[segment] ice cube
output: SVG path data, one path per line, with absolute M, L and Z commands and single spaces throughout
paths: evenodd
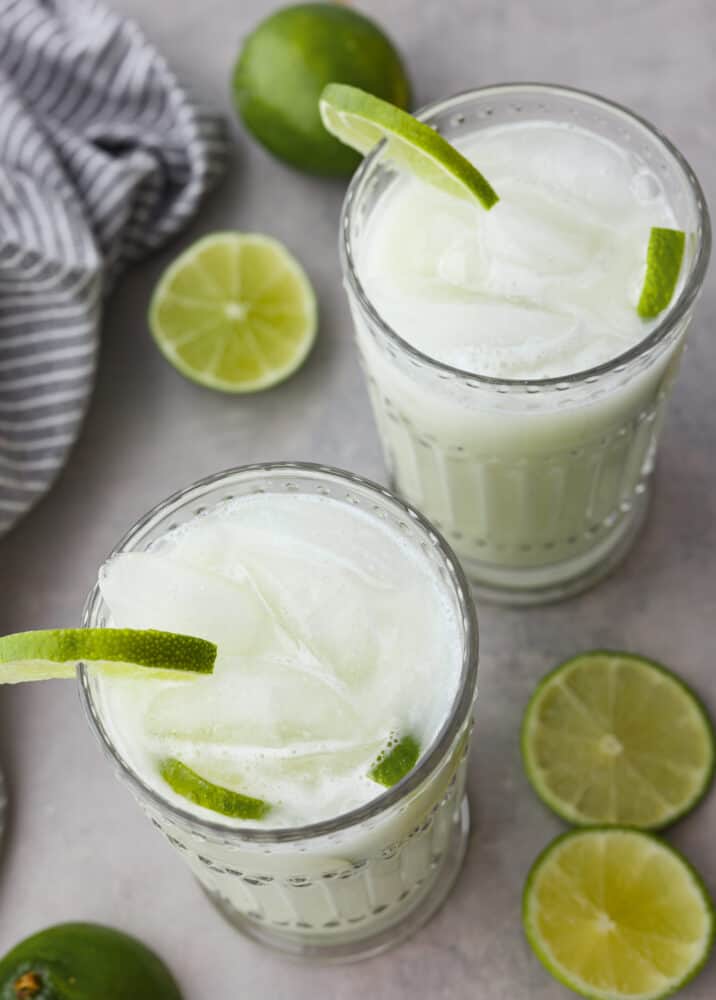
M 603 216 L 618 218 L 629 202 L 629 184 L 633 169 L 628 156 L 615 145 L 603 138 L 576 127 L 542 124 L 528 128 L 481 133 L 470 144 L 469 155 L 494 185 L 500 196 L 504 199 L 507 181 L 515 177 L 527 177 L 541 189 L 548 189 L 563 203 L 580 204 Z
M 120 627 L 151 628 L 197 635 L 217 643 L 221 655 L 247 652 L 261 645 L 270 629 L 270 618 L 253 590 L 247 577 L 232 580 L 185 565 L 160 552 L 122 553 L 109 560 L 102 568 L 99 579 L 102 595 L 110 610 L 113 624 Z
M 189 744 L 213 744 L 216 748 L 249 747 L 281 747 L 295 743 L 342 739 L 355 728 L 358 722 L 355 706 L 350 697 L 317 676 L 306 673 L 296 661 L 254 660 L 243 657 L 224 661 L 222 671 L 201 688 L 201 698 L 186 686 L 178 685 L 161 689 L 150 702 L 144 718 L 147 732 L 163 741 L 166 750 L 177 741 Z
M 310 553 L 302 546 L 290 544 L 270 553 L 264 548 L 260 564 L 251 565 L 251 574 L 259 590 L 284 630 L 295 641 L 305 670 L 310 668 L 327 683 L 335 685 L 341 690 L 369 684 L 379 661 L 383 629 L 393 627 L 387 608 L 396 589 L 386 587 L 368 577 L 349 560 L 342 559 L 318 546 L 311 546 Z
M 643 168 L 635 173 L 631 181 L 630 187 L 633 194 L 638 203 L 644 205 L 649 205 L 663 197 L 663 189 L 657 177 L 649 169 Z
M 488 213 L 480 230 L 484 255 L 492 263 L 487 289 L 500 292 L 515 266 L 530 275 L 568 275 L 585 272 L 604 242 L 606 231 L 575 211 L 573 206 L 566 206 L 554 197 L 529 185 L 513 182 L 504 192 L 503 199 Z
M 488 265 L 476 230 L 472 233 L 456 238 L 447 244 L 437 257 L 437 275 L 441 281 L 453 286 L 468 290 L 481 290 L 485 288 L 488 271 Z

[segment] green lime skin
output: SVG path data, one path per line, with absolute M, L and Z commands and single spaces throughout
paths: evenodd
M 369 773 L 369 777 L 374 781 L 387 787 L 391 787 L 396 784 L 412 770 L 420 757 L 420 745 L 412 735 L 403 736 L 398 742 L 393 742 L 381 754 Z
M 0 636 L 0 664 L 26 660 L 45 660 L 51 663 L 67 663 L 85 660 L 91 662 L 127 662 L 143 667 L 206 674 L 212 674 L 217 654 L 217 645 L 202 638 L 156 630 L 101 628 L 92 629 L 79 628 L 73 629 L 39 630 Z
M 48 928 L 22 941 L 0 960 L 0 1000 L 131 1000 L 182 1000 L 182 996 L 174 979 L 162 961 L 137 939 L 110 928 L 88 923 L 67 923 Z
M 307 3 L 283 8 L 261 22 L 246 39 L 234 68 L 232 89 L 235 106 L 247 129 L 274 155 L 299 169 L 316 174 L 339 176 L 351 174 L 360 161 L 360 156 L 329 134 L 321 123 L 319 99 L 324 86 L 332 81 L 354 85 L 405 109 L 410 102 L 410 85 L 401 59 L 395 47 L 375 23 L 355 11 L 329 3 Z
M 241 794 L 208 781 L 176 758 L 167 758 L 160 766 L 160 774 L 171 788 L 180 796 L 206 809 L 235 818 L 260 820 L 269 812 L 270 806 L 262 800 Z
M 660 227 L 652 227 L 647 252 L 647 268 L 642 291 L 637 307 L 638 314 L 644 319 L 655 318 L 668 306 L 674 295 L 682 265 L 686 239 L 684 231 Z

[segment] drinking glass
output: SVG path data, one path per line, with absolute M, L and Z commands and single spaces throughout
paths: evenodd
M 378 312 L 364 290 L 355 264 L 362 238 L 400 176 L 380 146 L 367 157 L 350 184 L 342 213 L 340 244 L 343 273 L 360 353 L 391 485 L 396 492 L 427 515 L 457 553 L 478 595 L 507 604 L 532 604 L 566 597 L 590 586 L 615 566 L 631 545 L 647 509 L 658 438 L 694 306 L 706 272 L 710 248 L 709 215 L 699 183 L 681 153 L 651 125 L 617 104 L 590 94 L 555 86 L 514 84 L 482 88 L 430 105 L 419 116 L 452 141 L 495 125 L 540 121 L 583 127 L 636 156 L 658 176 L 677 219 L 687 234 L 681 292 L 643 341 L 606 363 L 564 377 L 527 380 L 492 378 L 435 360 L 409 344 Z
M 451 888 L 462 863 L 469 830 L 469 809 L 464 789 L 476 685 L 478 631 L 474 608 L 463 572 L 448 546 L 422 515 L 379 486 L 351 474 L 326 467 L 303 464 L 253 465 L 214 475 L 170 497 L 139 520 L 116 546 L 113 553 L 145 550 L 152 542 L 220 503 L 246 495 L 265 492 L 327 496 L 365 511 L 370 517 L 387 524 L 425 554 L 456 615 L 460 628 L 457 648 L 445 652 L 462 664 L 456 695 L 437 736 L 415 768 L 405 778 L 364 805 L 328 820 L 295 828 L 239 827 L 219 817 L 209 821 L 163 797 L 129 759 L 106 705 L 101 678 L 80 667 L 80 696 L 91 724 L 122 782 L 126 783 L 154 825 L 181 854 L 211 899 L 232 924 L 254 939 L 296 955 L 338 961 L 380 952 L 408 935 L 434 912 Z M 96 585 L 88 597 L 82 624 L 88 628 L 108 625 L 109 612 Z

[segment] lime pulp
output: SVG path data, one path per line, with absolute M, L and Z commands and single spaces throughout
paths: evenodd
M 546 969 L 570 989 L 593 1000 L 655 1000 L 667 996 L 693 978 L 706 961 L 714 940 L 714 907 L 700 878 L 680 854 L 652 835 L 624 828 L 594 828 L 565 834 L 551 843 L 535 862 L 529 874 L 523 896 L 523 922 L 528 941 Z
M 702 705 L 692 691 L 672 672 L 649 659 L 622 652 L 597 651 L 578 655 L 548 674 L 538 686 L 528 704 L 522 726 L 522 755 L 527 776 L 540 798 L 562 818 L 577 825 L 613 824 L 658 830 L 694 807 L 706 792 L 713 774 L 715 753 L 714 730 Z
M 186 377 L 209 388 L 232 393 L 246 393 L 268 388 L 288 378 L 301 366 L 313 345 L 317 327 L 317 306 L 312 287 L 300 264 L 278 241 L 264 235 L 230 232 L 213 234 L 196 242 L 175 260 L 161 277 L 150 305 L 149 324 L 155 340 L 165 357 Z

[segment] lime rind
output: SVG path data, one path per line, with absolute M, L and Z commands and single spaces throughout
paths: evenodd
M 176 794 L 205 809 L 233 818 L 247 820 L 261 820 L 271 808 L 264 800 L 242 794 L 209 781 L 182 762 L 175 758 L 168 758 L 161 762 L 159 769 L 161 776 Z
M 374 781 L 386 787 L 391 787 L 396 784 L 412 770 L 420 757 L 420 746 L 417 740 L 411 735 L 407 735 L 396 741 L 391 741 L 386 749 L 381 753 L 369 772 L 369 777 Z
M 320 109 L 323 122 L 329 132 L 364 155 L 385 138 L 387 145 L 387 155 L 395 162 L 428 183 L 439 188 L 455 197 L 479 202 L 488 211 L 500 199 L 489 183 L 476 167 L 433 128 L 397 107 L 358 88 L 331 82 L 323 90 L 320 101 Z
M 173 679 L 190 679 L 199 675 L 212 673 L 217 653 L 216 644 L 198 637 L 153 630 L 99 628 L 43 630 L 11 634 L 0 638 L 0 683 L 10 683 L 74 677 L 79 662 L 85 662 L 93 668 L 114 676 Z
M 682 265 L 685 247 L 685 233 L 680 230 L 658 227 L 652 227 L 647 250 L 645 279 L 637 306 L 637 312 L 643 319 L 652 319 L 659 315 L 671 302 L 677 285 Z
M 630 825 L 644 830 L 659 831 L 671 825 L 689 813 L 703 800 L 712 782 L 716 768 L 716 734 L 706 708 L 692 689 L 677 675 L 664 665 L 646 657 L 622 651 L 592 650 L 570 658 L 554 668 L 543 677 L 535 689 L 524 712 L 520 737 L 521 751 L 524 769 L 531 786 L 542 802 L 564 821 L 578 826 L 609 825 L 617 827 L 624 824 L 604 816 L 597 817 L 584 815 L 551 791 L 535 762 L 532 741 L 541 701 L 555 680 L 567 676 L 569 672 L 596 658 L 606 658 L 633 663 L 646 670 L 654 670 L 674 685 L 703 726 L 704 746 L 709 756 L 701 772 L 701 780 L 692 794 L 654 822 Z
M 375 22 L 347 4 L 325 3 L 301 3 L 281 8 L 262 21 L 246 38 L 234 68 L 232 87 L 236 106 L 246 127 L 270 152 L 297 168 L 321 175 L 344 176 L 353 172 L 360 161 L 353 151 L 325 132 L 319 114 L 318 99 L 324 85 L 334 79 L 357 85 L 402 107 L 409 106 L 411 88 L 403 61 L 393 42 Z
M 664 1000 L 686 986 L 701 972 L 708 960 L 716 940 L 716 909 L 707 887 L 701 875 L 684 855 L 652 832 L 621 826 L 594 825 L 586 829 L 571 830 L 557 836 L 542 850 L 533 863 L 525 881 L 522 897 L 522 918 L 525 935 L 535 955 L 546 970 L 560 983 L 588 1000 Z M 703 939 L 701 955 L 693 964 L 663 990 L 646 994 L 621 994 L 612 990 L 596 990 L 579 978 L 569 974 L 562 964 L 555 960 L 536 929 L 533 908 L 537 898 L 536 885 L 538 877 L 546 864 L 564 844 L 593 834 L 602 835 L 626 834 L 642 838 L 663 851 L 681 864 L 703 906 L 703 911 L 708 927 Z
M 180 255 L 163 273 L 151 299 L 148 322 L 155 342 L 166 359 L 185 377 L 205 387 L 228 393 L 248 394 L 272 387 L 285 380 L 302 366 L 314 343 L 318 325 L 318 309 L 314 289 L 301 265 L 277 239 L 258 233 L 218 232 L 199 239 Z

